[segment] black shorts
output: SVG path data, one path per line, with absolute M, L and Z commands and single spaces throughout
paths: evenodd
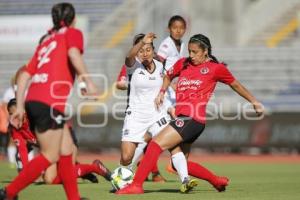
M 35 133 L 43 133 L 50 129 L 54 130 L 63 128 L 65 122 L 64 119 L 64 114 L 52 108 L 48 105 L 40 102 L 32 101 L 28 101 L 30 102 L 26 102 L 25 107 L 26 112 L 28 117 L 31 131 Z
M 190 117 L 179 115 L 176 119 L 171 121 L 169 124 L 170 125 L 179 133 L 183 140 L 183 143 L 193 143 L 201 134 L 204 130 L 205 126 L 206 125 L 196 121 Z

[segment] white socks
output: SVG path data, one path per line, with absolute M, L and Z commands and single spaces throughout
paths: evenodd
M 145 142 L 141 143 L 139 143 L 136 149 L 131 163 L 128 167 L 129 169 L 133 170 L 133 168 L 135 164 L 140 158 L 141 156 L 144 152 L 144 150 L 147 145 L 147 143 Z
M 172 154 L 171 160 L 172 158 L 172 162 L 181 180 L 181 182 L 185 182 L 184 181 L 187 177 L 189 180 L 189 176 L 188 173 L 186 157 L 184 156 L 183 152 L 179 152 L 177 153 L 173 155 Z
M 9 163 L 14 164 L 16 163 L 16 156 L 15 158 L 17 151 L 17 150 L 15 146 L 13 145 L 9 145 L 7 148 L 7 155 Z

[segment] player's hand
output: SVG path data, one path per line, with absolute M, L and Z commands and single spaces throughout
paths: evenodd
M 93 82 L 94 81 L 85 81 L 87 82 L 83 82 L 79 83 L 79 86 L 81 94 L 87 98 L 92 99 L 97 99 L 98 95 L 99 97 L 99 92 L 97 87 L 96 86 Z
M 169 107 L 167 112 L 168 112 L 170 116 L 174 119 L 178 118 L 177 117 L 175 113 L 175 108 L 173 107 Z
M 163 104 L 164 98 L 164 93 L 160 92 L 159 93 L 155 99 L 155 103 L 154 101 L 157 110 L 159 110 L 160 106 Z
M 261 102 L 255 101 L 257 102 L 252 103 L 254 109 L 257 115 L 259 116 L 263 115 L 264 111 L 264 107 Z
M 17 108 L 16 112 L 12 114 L 9 120 L 11 125 L 17 129 L 21 128 L 23 124 L 24 116 L 24 108 Z
M 154 33 L 150 32 L 151 33 L 147 33 L 144 37 L 143 40 L 142 40 L 144 44 L 148 44 L 153 42 L 153 41 L 156 37 L 156 35 Z

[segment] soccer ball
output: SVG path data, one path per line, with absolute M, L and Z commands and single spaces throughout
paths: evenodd
M 132 171 L 130 169 L 123 167 L 118 167 L 113 171 L 111 176 L 112 178 L 111 183 L 114 189 L 119 190 L 123 188 L 128 184 L 131 183 L 134 175 Z

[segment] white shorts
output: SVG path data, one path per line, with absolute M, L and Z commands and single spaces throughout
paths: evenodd
M 165 113 L 160 115 L 153 117 L 150 119 L 141 118 L 133 115 L 134 114 L 127 114 L 125 118 L 123 127 L 122 132 L 122 137 L 121 141 L 125 141 L 137 143 L 141 143 L 144 142 L 144 136 L 147 132 L 153 137 L 159 133 L 165 126 L 167 126 L 170 121 L 170 116 Z

